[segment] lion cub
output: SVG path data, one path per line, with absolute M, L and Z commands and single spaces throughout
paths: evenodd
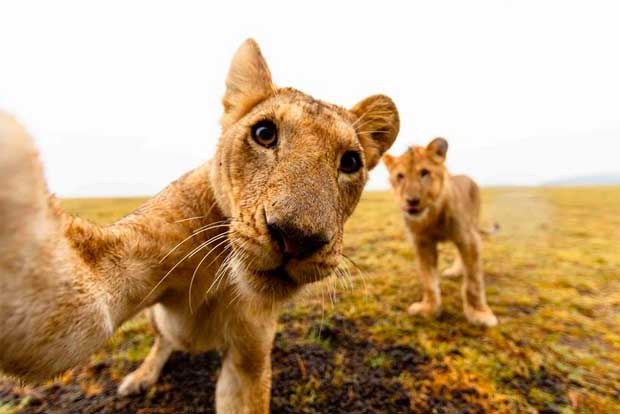
M 221 352 L 223 359 L 215 394 L 217 414 L 268 414 L 271 382 L 271 351 L 280 307 L 305 287 L 332 274 L 341 262 L 344 223 L 354 211 L 371 170 L 394 141 L 400 128 L 397 106 L 385 95 L 372 95 L 348 109 L 313 98 L 293 88 L 277 87 L 257 44 L 250 39 L 241 44 L 230 65 L 223 102 L 222 130 L 214 158 L 181 177 L 130 215 L 108 226 L 99 226 L 63 212 L 48 193 L 33 141 L 16 121 L 0 112 L 0 367 L 1 371 L 32 380 L 48 377 L 82 362 L 102 345 L 122 323 L 146 307 L 157 334 L 153 348 L 140 367 L 124 379 L 118 388 L 121 395 L 139 393 L 155 384 L 172 350 L 202 351 L 215 349 Z
M 487 304 L 481 258 L 481 241 L 479 223 L 481 204 L 479 186 L 468 176 L 451 176 L 444 164 L 449 143 L 443 138 L 436 138 L 425 147 L 415 146 L 410 148 L 400 157 L 386 155 L 382 158 L 390 173 L 390 181 L 403 214 L 407 230 L 412 237 L 418 257 L 420 278 L 423 286 L 423 298 L 421 302 L 413 303 L 408 310 L 411 315 L 436 316 L 441 313 L 441 298 L 437 265 L 438 258 L 437 243 L 443 241 L 451 241 L 457 246 L 459 254 L 451 267 L 444 272 L 444 276 L 453 276 L 464 275 L 462 292 L 464 312 L 468 320 L 472 323 L 491 327 L 497 325 L 497 319 Z

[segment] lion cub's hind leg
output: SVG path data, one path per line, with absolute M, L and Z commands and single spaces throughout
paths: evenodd
M 157 335 L 154 344 L 148 355 L 138 369 L 127 375 L 118 387 L 118 394 L 124 396 L 141 393 L 155 384 L 159 377 L 163 367 L 174 349 L 173 345 L 161 335 Z
M 465 276 L 463 280 L 462 290 L 463 306 L 465 315 L 469 322 L 478 325 L 490 327 L 497 325 L 498 321 L 490 308 L 487 304 L 484 279 L 481 256 L 481 241 L 478 233 L 472 233 L 472 235 L 464 240 L 458 243 L 459 250 L 464 264 Z
M 451 278 L 456 277 L 463 275 L 463 262 L 460 254 L 457 250 L 456 256 L 453 261 L 452 265 L 443 271 L 442 276 Z

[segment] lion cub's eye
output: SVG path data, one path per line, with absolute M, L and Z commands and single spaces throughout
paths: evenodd
M 278 139 L 277 134 L 277 129 L 275 125 L 272 121 L 268 120 L 260 121 L 253 126 L 251 131 L 252 137 L 258 144 L 265 147 L 270 148 L 276 145 Z
M 359 153 L 353 151 L 349 151 L 344 153 L 340 161 L 340 165 L 339 169 L 343 172 L 349 174 L 357 172 L 362 166 L 362 162 Z
M 422 169 L 420 172 L 420 177 L 423 178 L 427 177 L 430 173 L 430 171 L 426 169 Z
M 404 178 L 404 174 L 402 173 L 398 173 L 396 176 L 397 181 L 402 181 Z

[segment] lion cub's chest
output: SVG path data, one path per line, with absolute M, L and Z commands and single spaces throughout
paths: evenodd
M 151 319 L 155 329 L 161 334 L 174 343 L 176 348 L 191 352 L 203 352 L 211 350 L 223 350 L 236 338 L 255 338 L 261 340 L 261 332 L 269 332 L 265 328 L 275 323 L 275 318 L 271 312 L 264 312 L 243 300 L 236 297 L 236 292 L 231 288 L 226 287 L 220 290 L 211 296 L 197 308 L 190 312 L 186 293 L 176 292 L 168 294 L 166 299 L 153 307 L 151 315 Z
M 424 221 L 419 223 L 409 221 L 405 218 L 406 223 L 413 234 L 418 239 L 423 239 L 441 242 L 451 240 L 454 238 L 454 234 L 458 231 L 458 224 L 454 218 L 450 215 L 448 210 L 444 208 L 434 214 L 430 215 Z

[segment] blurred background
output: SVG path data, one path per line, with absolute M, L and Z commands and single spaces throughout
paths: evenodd
M 402 128 L 392 153 L 399 154 L 409 145 L 426 143 L 434 136 L 445 136 L 450 142 L 449 165 L 454 173 L 466 172 L 486 186 L 609 183 L 620 182 L 620 55 L 618 51 L 620 3 L 609 1 L 541 1 L 332 2 L 242 2 L 62 1 L 4 1 L 0 5 L 0 107 L 17 115 L 36 137 L 45 163 L 51 191 L 65 197 L 149 195 L 155 193 L 176 177 L 210 158 L 217 142 L 225 75 L 233 52 L 246 37 L 254 37 L 260 43 L 277 85 L 292 86 L 321 99 L 349 107 L 369 94 L 386 93 L 395 100 L 401 112 Z M 368 189 L 388 189 L 387 172 L 382 165 L 373 173 Z

